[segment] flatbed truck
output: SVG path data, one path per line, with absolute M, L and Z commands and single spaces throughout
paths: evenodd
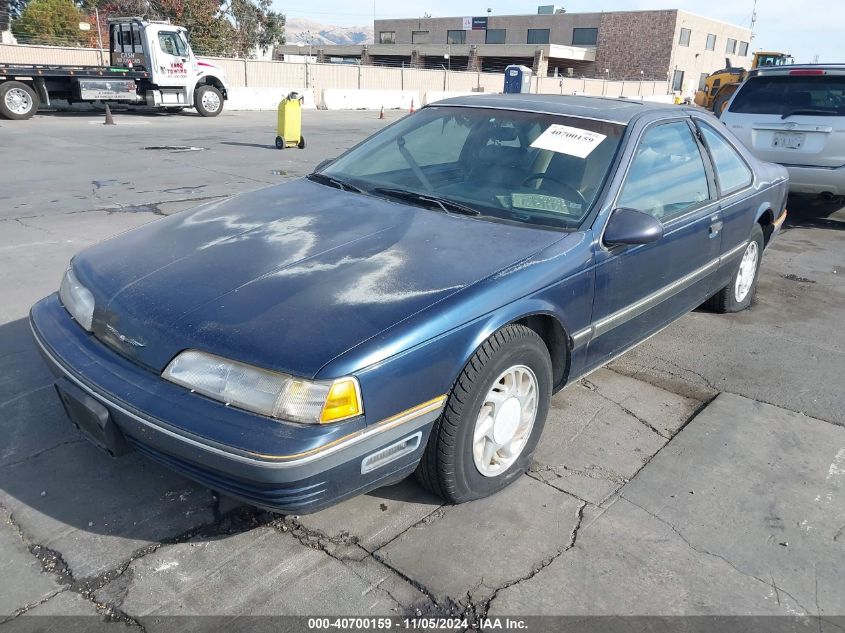
M 201 116 L 212 117 L 219 115 L 228 96 L 225 74 L 220 67 L 197 58 L 190 47 L 187 29 L 166 22 L 146 20 L 136 17 L 109 20 L 109 66 L 28 65 L 0 63 L 0 117 L 15 120 L 30 119 L 41 106 L 50 106 L 54 99 L 63 99 L 71 103 L 96 102 L 149 106 L 175 112 L 194 107 Z

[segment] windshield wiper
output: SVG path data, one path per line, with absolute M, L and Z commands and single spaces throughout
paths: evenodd
M 371 190 L 372 193 L 380 194 L 391 197 L 412 202 L 421 203 L 431 203 L 437 205 L 443 211 L 447 213 L 456 213 L 471 216 L 480 216 L 481 212 L 471 207 L 447 198 L 401 189 L 382 187 L 376 187 Z
M 317 172 L 314 172 L 305 176 L 310 180 L 331 186 L 346 191 L 350 191 L 358 193 L 366 193 L 364 190 L 352 184 L 337 178 L 329 176 L 325 174 Z
M 785 119 L 793 115 L 800 114 L 805 114 L 810 115 L 814 114 L 829 115 L 837 115 L 838 113 L 836 110 L 828 108 L 797 108 L 789 111 L 781 115 L 781 119 Z

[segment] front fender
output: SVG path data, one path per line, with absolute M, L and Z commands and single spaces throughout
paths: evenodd
M 449 393 L 464 366 L 483 342 L 504 325 L 535 315 L 542 315 L 554 318 L 564 333 L 562 345 L 566 347 L 570 334 L 590 324 L 594 285 L 591 240 L 586 236 L 581 239 L 572 239 L 568 245 L 540 260 L 499 273 L 456 296 L 375 337 L 331 362 L 317 373 L 320 379 L 352 374 L 359 377 L 367 422 L 383 419 L 417 404 Z M 478 315 L 467 320 L 469 310 Z M 565 353 L 561 362 L 569 364 Z

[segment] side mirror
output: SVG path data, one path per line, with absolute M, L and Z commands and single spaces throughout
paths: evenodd
M 609 245 L 626 244 L 644 244 L 654 242 L 662 238 L 663 234 L 663 225 L 652 215 L 630 208 L 617 208 L 613 212 L 607 224 L 604 234 L 604 242 Z
M 330 159 L 325 159 L 319 163 L 318 164 L 314 169 L 313 172 L 318 172 L 323 168 L 328 165 L 336 159 L 332 158 L 328 158 Z

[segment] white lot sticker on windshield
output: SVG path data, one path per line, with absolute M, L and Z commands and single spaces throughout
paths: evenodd
M 532 147 L 570 155 L 585 159 L 607 136 L 606 135 L 578 128 L 557 124 L 552 124 L 530 145 Z

